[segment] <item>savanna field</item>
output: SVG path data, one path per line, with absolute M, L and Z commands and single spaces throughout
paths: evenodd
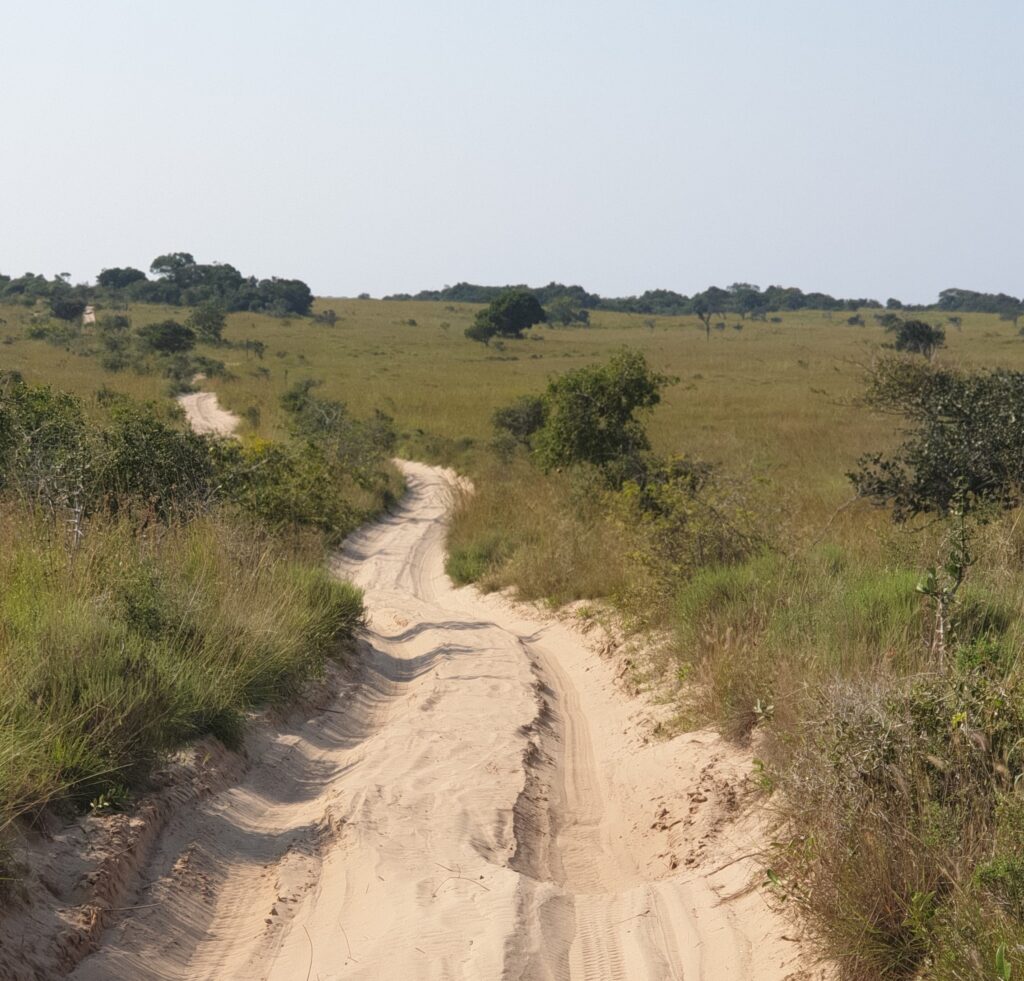
M 588 600 L 581 616 L 612 616 L 649 641 L 656 657 L 635 679 L 673 702 L 677 728 L 712 723 L 756 753 L 755 777 L 777 806 L 780 827 L 764 868 L 780 903 L 798 903 L 848 978 L 1009 978 L 1007 963 L 1024 972 L 1024 812 L 1014 775 L 1024 770 L 1024 709 L 1019 668 L 1024 541 L 1017 510 L 997 515 L 980 529 L 975 562 L 957 604 L 955 649 L 940 670 L 932 652 L 933 617 L 918 582 L 943 555 L 945 530 L 935 521 L 895 525 L 888 512 L 856 499 L 848 475 L 862 455 L 896 447 L 904 421 L 863 404 L 868 375 L 890 339 L 868 309 L 853 326 L 847 313 L 800 310 L 746 322 L 731 314 L 707 337 L 696 317 L 660 317 L 593 311 L 587 327 L 534 327 L 524 338 L 482 345 L 464 338 L 478 306 L 438 302 L 319 299 L 313 313 L 335 312 L 334 322 L 230 313 L 222 345 L 199 345 L 205 387 L 240 418 L 244 453 L 295 440 L 296 419 L 281 398 L 308 379 L 317 398 L 344 403 L 354 420 L 393 419 L 396 454 L 450 465 L 472 477 L 476 491 L 458 501 L 449 541 L 452 578 L 555 603 Z M 125 619 L 108 638 L 82 611 L 74 626 L 105 652 L 130 638 L 141 647 L 159 645 L 154 624 L 178 615 L 199 579 L 209 579 L 208 595 L 260 607 L 266 577 L 281 576 L 306 606 L 313 651 L 266 649 L 262 664 L 240 663 L 227 614 L 211 602 L 192 615 L 190 669 L 179 687 L 167 687 L 175 652 L 153 646 L 154 681 L 132 697 L 171 706 L 167 733 L 151 734 L 147 754 L 159 754 L 186 735 L 234 727 L 237 714 L 276 689 L 291 690 L 297 664 L 323 661 L 335 623 L 349 631 L 357 615 L 310 571 L 335 537 L 319 526 L 316 541 L 268 537 L 257 555 L 233 513 L 201 518 L 253 572 L 234 597 L 217 569 L 192 563 L 185 531 L 159 539 L 123 563 L 125 581 L 153 582 L 153 569 L 166 568 L 168 587 L 148 613 L 109 598 Z M 644 509 L 631 487 L 607 488 L 588 469 L 540 470 L 525 447 L 495 440 L 493 413 L 523 395 L 541 395 L 554 377 L 606 360 L 625 347 L 640 352 L 652 368 L 674 379 L 645 421 L 654 454 L 683 460 L 699 488 Z M 169 399 L 189 381 L 170 377 L 151 359 L 105 368 L 97 329 L 60 328 L 48 337 L 30 338 L 32 310 L 0 305 L 0 370 L 80 397 L 85 415 L 101 427 L 114 393 L 157 402 L 174 428 Z M 920 315 L 947 328 L 936 365 L 966 370 L 1024 369 L 1024 342 L 1012 324 L 993 315 L 964 314 L 958 326 L 931 310 Z M 102 520 L 80 560 L 98 582 L 108 575 L 100 545 L 129 550 L 123 515 Z M 20 801 L 56 793 L 61 777 L 41 749 L 35 769 L 8 766 Z M 373 484 L 345 484 L 350 519 L 330 526 L 338 533 L 387 504 L 386 475 Z M 51 571 L 26 549 L 3 557 L 9 577 L 26 563 L 57 595 L 70 570 Z M 24 637 L 45 651 L 46 633 L 12 594 L 5 600 Z M 126 309 L 133 329 L 182 315 L 180 308 L 141 304 Z M 212 708 L 198 698 L 218 673 L 230 673 L 232 693 Z M 108 764 L 71 741 L 89 780 Z M 11 512 L 0 530 L 12 543 L 29 517 Z M 123 734 L 111 736 L 111 758 L 125 753 Z M 28 731 L 30 706 L 13 709 Z M 0 655 L 15 662 L 0 636 Z

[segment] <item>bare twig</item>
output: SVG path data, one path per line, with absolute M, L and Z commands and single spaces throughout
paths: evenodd
M 441 868 L 453 874 L 446 878 L 440 883 L 432 894 L 432 898 L 436 898 L 442 887 L 449 881 L 460 880 L 469 882 L 489 892 L 489 888 L 480 881 L 467 877 L 462 874 L 461 869 L 452 869 L 441 864 L 434 862 Z

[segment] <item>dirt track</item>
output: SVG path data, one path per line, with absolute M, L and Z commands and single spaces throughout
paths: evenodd
M 179 396 L 178 401 L 184 410 L 192 428 L 196 433 L 230 436 L 238 424 L 239 418 L 220 406 L 216 394 L 211 392 L 195 392 Z
M 745 762 L 710 732 L 694 733 L 661 743 L 647 742 L 638 712 L 614 687 L 610 665 L 585 647 L 576 630 L 496 598 L 453 588 L 443 572 L 444 522 L 450 490 L 449 474 L 423 465 L 404 464 L 410 491 L 398 512 L 349 539 L 336 568 L 363 586 L 371 619 L 356 675 L 297 727 L 265 735 L 242 782 L 172 820 L 143 877 L 150 884 L 72 976 L 80 981 L 155 979 L 614 979 L 779 979 L 798 976 L 797 946 L 757 892 L 744 891 L 753 867 L 739 859 L 755 840 L 758 818 L 737 803 Z

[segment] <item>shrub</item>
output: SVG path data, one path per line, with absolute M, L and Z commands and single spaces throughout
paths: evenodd
M 904 320 L 893 315 L 886 318 L 885 329 L 895 335 L 892 347 L 898 351 L 919 354 L 930 360 L 938 349 L 945 345 L 945 330 L 940 326 L 934 326 L 920 320 Z
M 536 457 L 544 469 L 550 470 L 582 463 L 595 465 L 605 471 L 611 483 L 618 484 L 640 466 L 640 455 L 650 448 L 643 426 L 637 416 L 659 404 L 661 390 L 673 380 L 650 369 L 642 353 L 625 349 L 601 365 L 589 366 L 565 373 L 550 382 L 544 398 L 547 410 L 544 424 L 535 435 Z
M 195 345 L 196 337 L 194 330 L 173 320 L 167 320 L 156 323 L 148 324 L 138 329 L 137 335 L 144 350 L 165 354 L 179 354 L 190 350 Z
M 206 441 L 191 432 L 174 429 L 159 419 L 153 406 L 131 404 L 114 407 L 111 424 L 103 430 L 101 440 L 101 465 L 98 475 L 98 492 L 113 510 L 124 508 L 143 508 L 165 521 L 174 513 L 188 513 L 213 498 L 213 472 Z
M 209 343 L 218 344 L 222 342 L 223 331 L 226 324 L 226 314 L 222 305 L 215 301 L 207 301 L 196 306 L 186 322 L 186 326 L 199 338 Z
M 520 397 L 510 405 L 496 410 L 492 418 L 494 428 L 500 433 L 507 433 L 518 443 L 524 446 L 529 446 L 533 435 L 543 426 L 546 420 L 547 408 L 543 398 L 527 395 Z
M 62 293 L 58 293 L 51 297 L 49 305 L 53 315 L 62 321 L 73 321 L 82 316 L 86 307 L 86 303 L 84 299 L 78 296 Z

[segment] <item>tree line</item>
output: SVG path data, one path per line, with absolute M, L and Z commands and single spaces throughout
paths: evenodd
M 193 306 L 215 303 L 226 311 L 253 311 L 283 316 L 292 315 L 306 316 L 312 311 L 313 293 L 302 280 L 277 277 L 263 279 L 244 275 L 229 263 L 200 263 L 188 252 L 174 252 L 157 256 L 150 265 L 149 274 L 131 266 L 106 268 L 99 273 L 95 285 L 72 284 L 68 273 L 61 273 L 50 279 L 43 275 L 28 273 L 15 278 L 0 273 L 0 302 L 22 302 L 30 306 L 39 300 L 48 301 L 55 316 L 68 321 L 80 317 L 86 305 L 98 300 Z
M 491 303 L 511 291 L 531 293 L 549 312 L 551 307 L 582 312 L 596 310 L 670 316 L 695 315 L 702 319 L 728 315 L 758 320 L 772 313 L 805 309 L 852 312 L 862 309 L 929 310 L 995 313 L 1016 321 L 1024 311 L 1024 300 L 1003 293 L 991 294 L 956 288 L 941 290 L 936 304 L 906 304 L 895 298 L 889 298 L 883 303 L 873 298 L 837 298 L 819 291 L 805 292 L 798 288 L 772 285 L 763 289 L 754 284 L 738 282 L 724 288 L 713 286 L 688 296 L 669 289 L 648 290 L 638 296 L 603 297 L 580 286 L 552 282 L 539 288 L 525 285 L 489 286 L 461 282 L 438 290 L 424 290 L 415 294 L 398 293 L 383 297 L 388 300 L 442 301 L 456 303 Z

